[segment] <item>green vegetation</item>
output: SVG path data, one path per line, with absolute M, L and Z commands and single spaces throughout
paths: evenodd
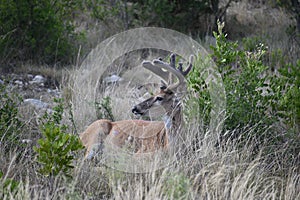
M 43 138 L 38 140 L 38 146 L 32 147 L 37 154 L 37 162 L 41 164 L 40 173 L 47 176 L 52 175 L 57 175 L 62 172 L 65 175 L 70 176 L 70 170 L 74 167 L 72 163 L 74 159 L 74 153 L 79 150 L 83 148 L 78 136 L 76 135 L 66 133 L 67 128 L 66 125 L 60 125 L 62 119 L 63 111 L 63 105 L 61 99 L 54 100 L 59 104 L 55 107 L 52 115 L 48 115 L 46 111 L 45 116 L 44 114 L 41 130 Z
M 188 77 L 189 94 L 184 106 L 186 125 L 183 129 L 184 142 L 180 146 L 178 156 L 175 162 L 155 172 L 132 174 L 116 170 L 103 165 L 102 160 L 98 163 L 83 161 L 82 147 L 77 134 L 70 133 L 84 130 L 86 120 L 106 118 L 113 121 L 122 114 L 115 108 L 123 103 L 132 104 L 121 91 L 118 95 L 118 105 L 112 105 L 112 97 L 106 96 L 98 102 L 73 90 L 70 85 L 76 83 L 93 94 L 99 89 L 95 87 L 85 87 L 86 82 L 77 82 L 68 76 L 62 87 L 67 87 L 71 94 L 68 103 L 60 99 L 53 100 L 54 106 L 51 112 L 45 111 L 44 117 L 33 117 L 31 110 L 29 120 L 20 114 L 24 109 L 21 98 L 16 94 L 21 90 L 9 82 L 0 83 L 0 199 L 300 199 L 299 193 L 300 111 L 300 61 L 298 53 L 299 49 L 299 23 L 279 32 L 288 33 L 289 43 L 284 46 L 272 46 L 272 35 L 267 36 L 261 35 L 230 40 L 222 23 L 217 25 L 217 19 L 225 17 L 226 10 L 233 1 L 229 0 L 223 5 L 217 0 L 196 1 L 192 0 L 157 1 L 153 0 L 110 1 L 98 0 L 75 1 L 71 0 L 2 0 L 0 4 L 0 66 L 8 69 L 27 63 L 39 66 L 44 64 L 64 67 L 77 63 L 89 50 L 85 36 L 94 28 L 100 31 L 96 25 L 101 24 L 106 36 L 126 29 L 144 26 L 155 26 L 171 28 L 201 38 L 206 34 L 213 34 L 216 43 L 210 47 L 210 57 L 205 60 L 197 59 L 193 70 Z M 212 103 L 210 93 L 203 77 L 207 59 L 213 59 L 222 78 L 226 96 L 226 119 L 217 144 L 211 144 L 209 126 Z M 280 6 L 292 13 L 293 20 L 299 21 L 298 3 L 294 0 L 286 1 L 272 0 L 272 6 Z M 83 107 L 78 109 L 72 108 L 74 95 L 80 97 L 81 102 L 93 102 L 91 106 L 95 111 L 95 116 Z M 56 70 L 47 72 L 50 77 Z M 22 139 L 29 139 L 28 143 L 23 143 Z M 68 105 L 68 110 L 64 109 L 64 104 Z M 102 74 L 95 74 L 98 79 Z M 80 24 L 81 20 L 88 24 Z
M 27 61 L 32 61 L 36 63 L 49 64 L 64 64 L 69 63 L 76 55 L 78 51 L 74 42 L 75 41 L 80 41 L 81 37 L 81 34 L 76 32 L 73 23 L 74 19 L 73 15 L 79 8 L 79 1 L 65 0 L 54 1 L 44 0 L 19 0 L 15 1 L 11 0 L 3 0 L 0 4 L 0 23 L 1 27 L 0 32 L 0 65 L 4 65 Z
M 189 178 L 182 174 L 173 174 L 175 175 L 170 174 L 169 175 L 164 186 L 164 191 L 169 199 L 189 199 L 189 193 L 191 188 L 191 184 Z
M 96 113 L 97 119 L 108 119 L 112 121 L 115 121 L 112 111 L 111 103 L 111 99 L 108 95 L 107 97 L 103 97 L 101 101 L 99 102 L 95 102 Z
M 23 125 L 21 121 L 18 117 L 18 107 L 21 101 L 21 98 L 17 96 L 19 95 L 9 93 L 6 89 L 6 87 L 2 85 L 0 85 L 0 98 L 1 102 L 0 107 L 0 140 L 1 146 L 2 146 L 7 150 L 17 148 L 21 146 L 20 140 L 21 132 Z
M 2 0 L 0 4 L 0 67 L 16 66 L 20 63 L 27 62 L 37 64 L 44 64 L 58 66 L 63 66 L 72 64 L 76 64 L 90 51 L 85 35 L 88 30 L 83 30 L 80 24 L 82 18 L 88 18 L 91 24 L 103 23 L 112 29 L 115 27 L 120 30 L 144 26 L 156 26 L 174 29 L 186 33 L 202 37 L 217 30 L 216 23 L 218 19 L 222 20 L 226 19 L 226 10 L 235 0 L 230 0 L 221 4 L 219 0 L 207 0 L 199 1 L 191 0 L 185 1 L 179 0 L 171 1 L 165 0 L 161 1 L 151 0 L 144 1 L 138 0 L 127 1 L 123 0 L 118 1 L 112 0 L 107 1 L 101 0 L 87 0 L 83 1 L 73 0 L 60 0 L 56 1 L 46 0 Z M 297 20 L 297 25 L 291 25 L 287 31 L 297 39 L 297 34 L 295 31 L 299 25 L 298 4 L 296 0 L 291 0 L 286 3 L 274 0 L 269 2 L 270 5 L 282 7 L 293 14 L 293 18 Z
M 214 33 L 216 40 L 216 46 L 211 46 L 212 52 L 211 57 L 217 66 L 222 78 L 226 93 L 226 117 L 223 134 L 221 134 L 221 140 L 225 140 L 224 145 L 228 140 L 234 140 L 238 139 L 243 144 L 251 139 L 254 140 L 258 149 L 264 148 L 268 153 L 288 143 L 289 148 L 290 158 L 297 157 L 297 153 L 300 148 L 299 143 L 299 122 L 300 88 L 299 59 L 295 65 L 289 63 L 282 65 L 277 74 L 273 73 L 266 60 L 266 54 L 268 50 L 266 46 L 259 42 L 255 46 L 249 42 L 244 41 L 244 46 L 240 46 L 238 42 L 232 42 L 227 40 L 225 35 L 222 31 L 224 25 L 219 24 L 219 32 Z M 206 62 L 200 60 L 195 65 L 196 67 L 189 79 L 189 83 L 194 92 L 198 93 L 199 98 L 194 98 L 189 101 L 193 106 L 197 105 L 200 111 L 204 116 L 204 121 L 208 127 L 209 115 L 211 108 L 210 96 L 207 90 L 203 89 L 204 80 L 200 78 L 204 66 L 200 64 Z M 251 127 L 251 132 L 245 131 L 245 127 Z M 286 125 L 285 130 L 279 129 Z M 284 60 L 284 58 L 277 58 L 277 60 Z
M 284 0 L 277 0 L 276 3 L 278 5 L 287 9 L 293 16 L 296 20 L 296 25 L 292 26 L 290 26 L 290 30 L 289 31 L 296 33 L 299 37 L 300 31 L 300 2 L 296 0 L 282 1 Z
M 230 0 L 224 5 L 220 4 L 219 0 L 205 0 L 201 1 L 189 0 L 181 1 L 183 0 L 173 0 L 175 1 L 163 0 L 159 1 L 153 0 L 145 0 L 119 1 L 89 0 L 86 2 L 88 10 L 91 10 L 92 16 L 97 19 L 109 23 L 114 18 L 120 25 L 122 29 L 126 29 L 145 26 L 154 26 L 170 28 L 184 32 L 190 31 L 194 33 L 198 27 L 198 23 L 199 18 L 208 19 L 212 16 L 216 19 L 220 19 L 224 18 L 226 10 L 232 1 Z M 212 29 L 216 29 L 216 24 L 214 24 Z M 204 34 L 203 30 L 200 34 Z
M 10 195 L 13 199 L 18 191 L 18 187 L 20 183 L 19 182 L 9 178 L 4 179 L 4 175 L 2 171 L 0 171 L 0 195 L 1 199 L 5 199 L 3 198 L 9 195 Z

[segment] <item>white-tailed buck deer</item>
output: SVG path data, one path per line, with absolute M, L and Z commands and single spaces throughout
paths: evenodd
M 99 152 L 101 152 L 105 145 L 109 144 L 114 145 L 120 148 L 127 147 L 137 154 L 154 152 L 159 149 L 165 149 L 175 141 L 178 132 L 182 123 L 182 117 L 180 97 L 186 90 L 185 76 L 189 73 L 192 67 L 193 56 L 191 56 L 186 70 L 183 70 L 182 63 L 179 63 L 178 67 L 176 67 L 175 60 L 175 54 L 171 54 L 170 63 L 163 62 L 162 60 L 158 59 L 153 60 L 153 62 L 148 61 L 144 61 L 142 66 L 159 76 L 169 83 L 162 81 L 163 85 L 160 87 L 160 91 L 156 94 L 148 99 L 134 106 L 132 112 L 136 115 L 147 115 L 151 108 L 159 106 L 165 111 L 163 121 L 128 120 L 118 121 L 114 122 L 103 119 L 93 122 L 84 132 L 80 134 L 80 138 L 83 144 L 87 149 L 86 158 L 91 159 Z M 177 78 L 177 82 L 171 83 L 174 78 Z

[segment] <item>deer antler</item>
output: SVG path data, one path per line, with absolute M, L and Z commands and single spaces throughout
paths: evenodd
M 168 86 L 168 89 L 172 90 L 176 90 L 179 86 L 185 86 L 185 76 L 189 73 L 192 68 L 193 59 L 193 55 L 190 56 L 189 62 L 187 67 L 186 70 L 183 70 L 183 64 L 181 63 L 178 64 L 178 68 L 176 68 L 176 64 L 175 61 L 176 55 L 172 54 L 170 58 L 170 63 L 163 62 L 162 60 L 156 59 L 152 61 L 154 62 L 146 61 L 142 63 L 144 67 L 159 76 L 170 84 L 172 75 L 174 75 L 178 80 L 179 81 Z
M 159 76 L 165 81 L 167 82 L 169 78 L 169 73 L 167 71 L 163 71 L 160 67 L 156 67 L 151 61 L 143 61 L 143 64 L 142 62 L 143 67 L 147 69 L 155 74 Z

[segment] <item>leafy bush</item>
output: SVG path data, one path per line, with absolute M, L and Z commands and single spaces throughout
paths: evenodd
M 50 175 L 57 175 L 61 172 L 67 176 L 70 176 L 70 170 L 74 167 L 72 164 L 74 157 L 74 153 L 79 150 L 84 148 L 80 141 L 77 135 L 70 134 L 66 133 L 67 125 L 59 125 L 62 119 L 63 109 L 62 99 L 57 99 L 55 100 L 58 104 L 54 109 L 54 113 L 51 115 L 45 114 L 43 118 L 44 121 L 41 127 L 43 138 L 38 140 L 39 146 L 35 146 L 34 150 L 37 154 L 37 160 L 41 165 L 40 173 L 47 176 Z
M 55 1 L 41 0 L 19 0 L 15 1 L 11 0 L 5 0 L 0 2 L 0 23 L 1 27 L 0 32 L 0 64 L 13 63 L 17 61 L 33 61 L 47 63 L 69 63 L 71 58 L 76 55 L 77 51 L 75 47 L 74 39 L 78 39 L 82 36 L 75 32 L 73 22 L 73 15 L 77 8 L 78 10 L 80 1 L 64 0 Z
M 174 18 L 170 18 L 170 14 L 174 11 L 175 6 L 175 2 L 173 1 L 164 0 L 160 1 L 151 0 L 141 1 L 139 0 L 134 2 L 132 12 L 133 12 L 133 16 L 136 16 L 136 19 L 134 19 L 133 24 L 137 26 L 152 26 L 154 25 L 162 27 L 171 27 L 171 25 L 174 21 Z
M 248 123 L 255 124 L 260 123 L 264 125 L 270 125 L 272 116 L 268 116 L 265 112 L 269 105 L 269 101 L 273 97 L 266 95 L 267 96 L 262 95 L 262 91 L 264 88 L 267 77 L 263 75 L 267 73 L 268 67 L 261 61 L 266 51 L 264 44 L 260 44 L 252 51 L 238 50 L 238 42 L 228 42 L 220 29 L 219 34 L 214 33 L 217 42 L 216 47 L 212 47 L 213 53 L 213 57 L 223 77 L 223 79 L 227 96 L 227 107 L 228 116 L 225 125 L 227 129 L 233 129 L 239 126 L 245 126 L 250 124 Z
M 299 133 L 300 129 L 300 70 L 299 72 L 300 64 L 300 60 L 298 60 L 296 65 L 288 64 L 279 69 L 280 77 L 272 81 L 276 82 L 272 89 L 277 95 L 279 103 L 276 115 L 283 118 L 288 125 L 290 125 L 290 128 L 294 129 L 295 133 Z
M 2 199 L 6 196 L 14 197 L 15 195 L 18 191 L 18 187 L 20 183 L 19 182 L 9 178 L 4 179 L 2 170 L 1 172 L 0 170 L 0 198 Z
M 2 85 L 0 85 L 0 98 L 1 102 L 0 107 L 0 143 L 5 149 L 18 147 L 21 143 L 20 142 L 20 137 L 23 124 L 19 119 L 18 116 L 18 106 L 21 101 L 21 98 L 14 94 L 10 94 L 6 91 L 6 87 Z
M 87 9 L 91 11 L 93 17 L 104 22 L 111 20 L 123 23 L 122 28 L 127 29 L 135 27 L 148 26 L 154 26 L 170 28 L 187 33 L 193 32 L 199 34 L 199 30 L 202 30 L 203 35 L 207 33 L 207 29 L 203 30 L 203 26 L 199 27 L 199 18 L 205 18 L 208 22 L 213 15 L 215 19 L 223 18 L 228 5 L 220 5 L 218 0 L 204 0 L 200 1 L 190 0 L 173 0 L 175 1 L 163 0 L 159 1 L 155 0 L 136 0 L 126 1 L 122 0 L 118 1 L 112 0 L 107 1 L 101 0 L 86 0 Z M 230 4 L 231 0 L 227 3 Z
M 133 20 L 132 24 L 136 26 L 156 26 L 170 28 L 181 31 L 187 33 L 195 33 L 199 34 L 199 31 L 202 31 L 202 35 L 207 34 L 207 30 L 212 28 L 210 27 L 204 28 L 199 19 L 206 19 L 203 21 L 210 21 L 213 15 L 214 20 L 223 18 L 226 12 L 226 10 L 231 1 L 229 1 L 225 4 L 220 4 L 219 0 L 203 0 L 199 1 L 191 0 L 176 0 L 172 1 L 166 0 L 159 1 L 153 0 L 133 0 L 132 3 L 133 3 L 132 10 Z M 213 28 L 214 30 L 217 22 L 213 22 Z
M 170 174 L 167 179 L 163 189 L 164 193 L 167 195 L 168 199 L 189 199 L 189 191 L 191 188 L 191 184 L 189 179 L 184 175 L 179 173 L 180 174 Z
M 271 145 L 278 145 L 287 140 L 286 134 L 277 132 L 274 125 L 281 121 L 285 124 L 291 125 L 284 131 L 293 131 L 292 137 L 296 138 L 295 129 L 299 132 L 299 101 L 300 103 L 299 81 L 300 75 L 299 70 L 299 60 L 297 65 L 285 64 L 281 67 L 278 74 L 272 72 L 270 67 L 265 64 L 267 48 L 261 43 L 256 44 L 255 49 L 252 42 L 244 41 L 245 47 L 239 45 L 238 42 L 231 42 L 226 39 L 226 35 L 222 31 L 224 25 L 219 24 L 219 28 L 218 33 L 214 33 L 216 40 L 216 47 L 211 47 L 213 52 L 211 57 L 217 65 L 218 69 L 222 76 L 223 82 L 226 92 L 226 109 L 227 115 L 225 121 L 225 130 L 229 130 L 238 135 L 234 136 L 244 139 L 255 138 L 259 144 L 269 140 Z M 200 111 L 207 118 L 211 107 L 209 94 L 206 89 L 202 89 L 204 82 L 201 76 L 203 69 L 201 64 L 206 62 L 201 60 L 196 63 L 193 75 L 189 77 L 189 84 L 192 89 L 198 93 L 198 99 L 194 99 L 198 104 Z M 251 135 L 243 135 L 243 127 L 255 127 L 255 131 L 252 131 Z M 271 126 L 272 130 L 268 130 Z
M 91 10 L 91 16 L 99 20 L 104 21 L 108 19 L 109 18 L 119 16 L 122 10 L 122 6 L 125 4 L 121 1 L 114 1 L 96 0 L 98 1 L 91 0 L 87 0 L 86 3 L 88 9 Z

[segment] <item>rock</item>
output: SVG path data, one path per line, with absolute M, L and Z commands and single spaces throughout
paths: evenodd
M 33 80 L 28 82 L 31 84 L 42 84 L 42 85 L 46 82 L 46 78 L 44 78 L 44 77 L 40 75 L 36 75 L 33 79 Z
M 54 96 L 58 98 L 61 97 L 61 94 L 59 90 L 57 89 L 52 89 L 48 88 L 47 91 L 49 94 Z
M 45 78 L 44 77 L 40 75 L 36 75 L 33 79 L 34 82 L 40 82 L 38 83 L 45 82 Z
M 31 74 L 27 74 L 27 78 L 31 80 L 35 77 Z
M 120 76 L 114 75 L 110 75 L 112 76 L 105 77 L 103 81 L 106 83 L 115 83 L 119 82 L 123 80 Z
M 24 102 L 25 104 L 29 104 L 39 109 L 45 108 L 45 109 L 49 107 L 49 104 L 37 99 L 25 99 Z
M 4 83 L 4 81 L 0 79 L 0 85 L 3 85 Z
M 33 142 L 32 141 L 31 139 L 22 139 L 21 142 L 25 144 L 29 144 Z
M 16 85 L 23 86 L 23 82 L 20 80 L 15 80 L 14 82 Z

